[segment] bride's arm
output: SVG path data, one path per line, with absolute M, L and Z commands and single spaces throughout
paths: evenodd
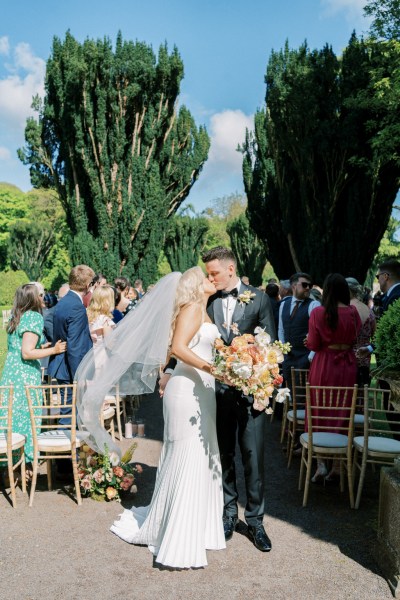
M 171 346 L 171 354 L 176 358 L 188 365 L 199 369 L 209 373 L 211 372 L 211 364 L 198 356 L 187 346 L 201 327 L 202 321 L 202 311 L 200 306 L 192 304 L 185 307 L 181 310 L 176 320 L 176 324 Z

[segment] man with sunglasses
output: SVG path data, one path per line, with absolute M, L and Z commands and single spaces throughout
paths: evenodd
M 291 345 L 291 350 L 284 358 L 282 373 L 288 387 L 291 387 L 291 367 L 305 369 L 309 368 L 309 352 L 304 343 L 306 337 L 308 332 L 308 325 L 309 317 L 313 309 L 320 305 L 320 302 L 310 298 L 310 293 L 312 286 L 312 281 L 309 274 L 302 272 L 297 272 L 290 277 L 290 282 L 293 295 L 285 298 L 281 301 L 279 315 L 278 338 L 283 342 L 289 342 Z

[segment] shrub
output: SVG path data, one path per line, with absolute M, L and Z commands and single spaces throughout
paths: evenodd
M 378 372 L 389 371 L 400 371 L 400 300 L 393 303 L 379 320 L 375 336 L 375 344 L 377 356 Z
M 15 292 L 17 288 L 25 283 L 29 282 L 29 278 L 24 271 L 13 271 L 9 270 L 11 271 L 0 272 L 0 305 L 12 305 L 13 303 Z

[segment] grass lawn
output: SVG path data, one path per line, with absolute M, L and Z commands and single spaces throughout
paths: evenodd
M 2 373 L 6 357 L 7 351 L 7 334 L 5 329 L 1 328 L 0 329 L 0 374 Z

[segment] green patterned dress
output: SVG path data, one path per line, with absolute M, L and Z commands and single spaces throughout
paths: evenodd
M 8 350 L 0 385 L 14 385 L 13 412 L 13 432 L 26 435 L 25 454 L 25 458 L 26 462 L 31 462 L 33 458 L 33 445 L 31 427 L 28 405 L 24 387 L 25 384 L 36 385 L 40 385 L 41 381 L 41 366 L 39 360 L 24 360 L 22 357 L 22 340 L 24 332 L 31 332 L 38 335 L 38 341 L 35 348 L 40 348 L 43 335 L 43 318 L 40 313 L 32 311 L 28 311 L 22 315 L 18 328 L 12 334 L 8 334 Z

